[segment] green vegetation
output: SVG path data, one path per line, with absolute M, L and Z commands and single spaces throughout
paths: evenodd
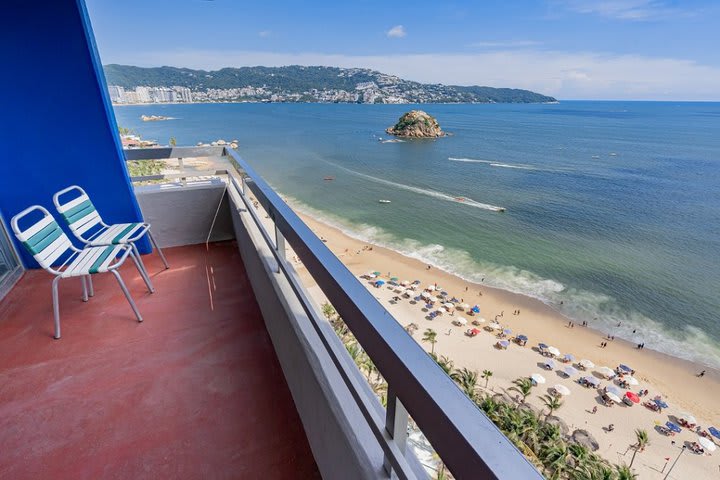
M 300 95 L 299 102 L 318 101 L 308 93 L 314 90 L 343 90 L 354 93 L 357 84 L 373 82 L 387 95 L 400 96 L 411 102 L 430 103 L 527 103 L 553 102 L 554 98 L 526 90 L 477 86 L 459 86 L 435 84 L 424 84 L 405 80 L 368 69 L 312 66 L 255 67 L 225 68 L 214 71 L 197 70 L 164 66 L 148 68 L 111 64 L 103 66 L 108 85 L 116 85 L 131 89 L 140 86 L 158 87 L 183 86 L 195 91 L 204 91 L 208 89 L 224 89 L 241 88 L 249 86 L 266 88 L 273 92 L 281 92 Z M 376 103 L 384 102 L 379 96 L 372 99 Z
M 434 354 L 434 347 L 437 342 L 437 332 L 429 328 L 424 332 L 424 334 L 422 340 L 423 342 L 430 343 L 431 345 L 431 354 L 435 355 Z
M 127 165 L 130 177 L 139 177 L 144 176 L 159 175 L 166 166 L 165 161 L 159 160 L 135 160 L 131 161 L 127 161 Z

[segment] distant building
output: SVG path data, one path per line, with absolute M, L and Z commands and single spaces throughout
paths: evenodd
M 125 103 L 125 91 L 123 87 L 113 85 L 109 85 L 108 89 L 111 101 L 114 103 Z
M 137 95 L 139 102 L 144 103 L 151 103 L 151 92 L 152 88 L 143 86 L 139 86 L 134 90 Z

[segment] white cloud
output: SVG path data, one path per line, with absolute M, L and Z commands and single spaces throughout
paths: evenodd
M 684 16 L 690 14 L 691 12 L 668 6 L 668 2 L 661 0 L 555 0 L 555 3 L 571 11 L 584 14 L 594 14 L 602 16 L 621 20 L 640 21 L 655 20 L 682 15 Z
M 405 29 L 403 25 L 396 25 L 389 29 L 386 33 L 387 37 L 392 38 L 401 38 L 406 36 L 407 34 Z
M 510 41 L 484 41 L 474 42 L 466 46 L 474 48 L 519 48 L 535 46 L 542 44 L 536 41 L 526 40 L 512 40 Z
M 720 67 L 704 65 L 690 60 L 588 52 L 584 53 L 522 49 L 508 49 L 464 54 L 448 53 L 393 55 L 350 55 L 315 53 L 288 53 L 245 51 L 211 51 L 197 50 L 131 53 L 123 57 L 107 58 L 105 62 L 145 66 L 173 65 L 180 67 L 215 69 L 228 66 L 247 66 L 316 65 L 370 68 L 407 79 L 431 83 L 523 88 L 565 99 L 720 100 Z
M 265 30 L 258 32 L 258 36 L 262 37 L 263 38 L 269 37 L 272 33 L 270 30 Z

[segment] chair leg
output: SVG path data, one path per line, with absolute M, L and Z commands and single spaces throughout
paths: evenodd
M 142 317 L 137 307 L 119 273 L 117 270 L 111 270 L 118 282 L 129 303 L 139 322 L 143 321 Z
M 61 336 L 60 321 L 59 307 L 58 288 L 58 283 L 61 277 L 57 276 L 53 279 L 52 286 L 52 290 L 53 308 L 55 329 L 55 333 L 54 338 L 59 340 Z
M 88 300 L 88 290 L 86 280 L 86 276 L 81 276 L 82 290 L 83 291 L 82 298 L 83 302 L 87 302 Z
M 138 254 L 136 254 L 137 250 L 134 244 L 131 244 L 132 248 L 130 252 L 130 255 L 134 263 L 145 283 L 150 293 L 154 293 L 154 288 L 149 278 L 142 262 Z
M 93 283 L 91 275 L 87 275 L 87 281 L 89 289 L 89 296 L 92 297 L 94 296 L 94 290 Z
M 167 261 L 162 251 L 155 240 L 150 231 L 148 229 L 148 236 L 151 242 L 155 249 L 157 249 L 158 253 L 162 260 L 165 266 L 165 269 L 169 269 L 169 266 Z

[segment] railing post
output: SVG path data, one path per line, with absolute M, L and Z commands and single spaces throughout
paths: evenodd
M 277 224 L 274 224 L 275 234 L 275 244 L 280 260 L 278 261 L 277 272 L 278 273 L 282 272 L 279 264 L 280 261 L 286 261 L 286 252 L 285 239 L 283 235 L 278 228 Z
M 408 412 L 397 397 L 392 387 L 388 384 L 387 395 L 386 420 L 385 427 L 392 440 L 397 446 L 404 456 L 406 450 L 408 434 Z M 387 473 L 392 479 L 393 469 L 387 455 L 385 455 L 384 462 L 384 467 Z
M 179 166 L 181 173 L 185 173 L 184 162 L 183 158 L 178 158 L 178 159 Z M 184 186 L 188 185 L 187 184 L 187 178 L 185 177 L 181 177 L 181 184 Z

